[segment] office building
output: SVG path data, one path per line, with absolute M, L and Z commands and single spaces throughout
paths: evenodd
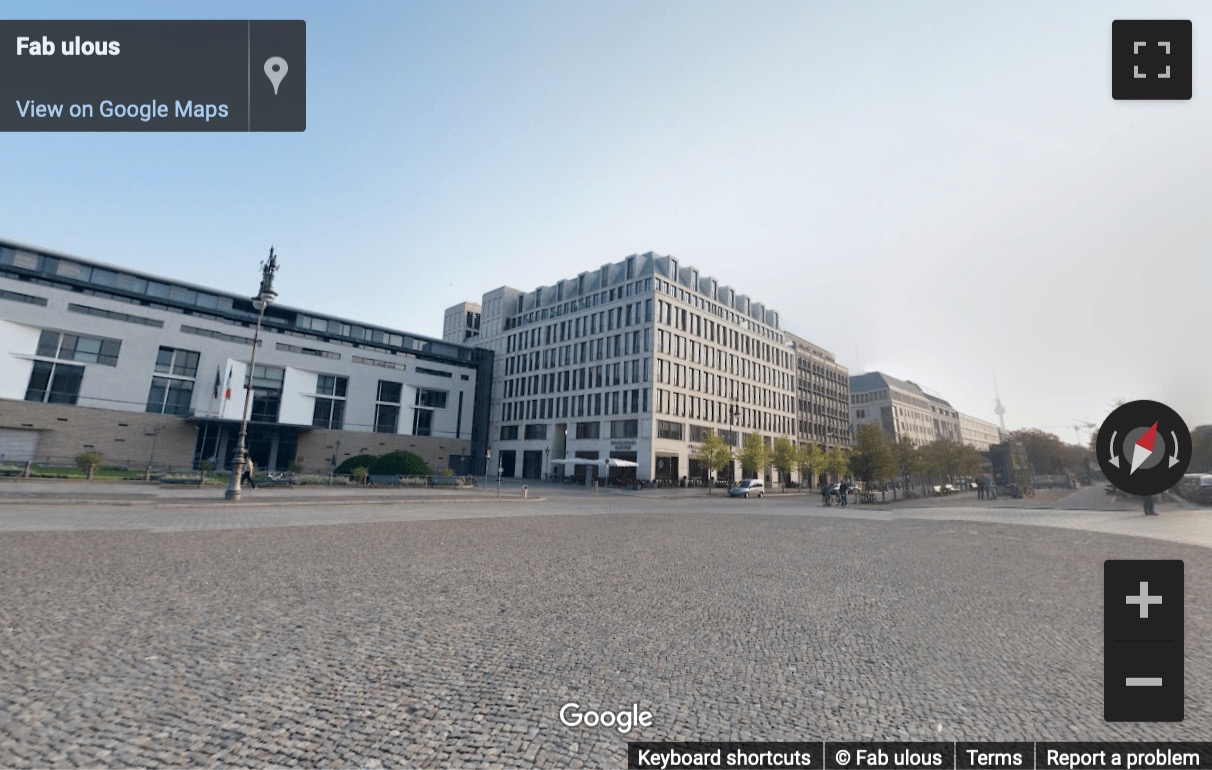
M 242 415 L 257 313 L 249 296 L 211 289 L 0 240 L 0 461 L 69 464 L 80 451 L 99 450 L 110 465 L 188 468 L 204 460 L 224 468 L 231 460 Z M 436 470 L 449 467 L 461 472 L 482 472 L 486 449 L 492 353 L 483 350 L 274 303 L 266 309 L 253 372 L 248 443 L 251 457 L 260 469 L 286 469 L 294 462 L 311 471 L 327 471 L 347 457 L 402 449 L 416 453 Z M 249 270 L 249 293 L 256 288 L 254 270 Z
M 641 253 L 529 292 L 503 286 L 482 295 L 479 335 L 471 341 L 493 352 L 495 364 L 491 398 L 492 461 L 506 477 L 590 479 L 609 475 L 611 480 L 701 483 L 709 474 L 695 456 L 708 431 L 719 431 L 738 451 L 746 435 L 756 433 L 770 445 L 777 436 L 796 437 L 796 354 L 780 324 L 778 313 L 672 257 Z M 475 304 L 465 302 L 446 311 L 448 319 L 465 312 Z M 739 463 L 719 473 L 721 479 L 741 477 Z M 771 469 L 749 469 L 769 478 Z
M 816 443 L 827 450 L 837 446 L 848 448 L 852 442 L 850 424 L 850 378 L 847 368 L 837 363 L 834 354 L 791 333 L 784 333 L 796 355 L 796 440 L 798 444 Z

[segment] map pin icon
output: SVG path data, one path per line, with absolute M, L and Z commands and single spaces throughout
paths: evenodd
M 264 65 L 264 71 L 273 86 L 275 95 L 277 95 L 280 84 L 288 72 L 288 64 L 283 58 L 275 56 L 267 59 Z

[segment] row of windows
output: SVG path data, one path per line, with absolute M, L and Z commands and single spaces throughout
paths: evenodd
M 648 329 L 602 337 L 592 340 L 572 343 L 507 357 L 504 363 L 504 376 L 544 369 L 549 369 L 606 359 L 625 357 L 651 351 L 652 330 Z M 643 340 L 643 347 L 641 351 L 641 336 Z
M 763 383 L 785 390 L 790 390 L 795 382 L 791 372 L 776 368 L 766 363 L 761 363 L 743 355 L 728 352 L 726 348 L 714 346 L 658 328 L 656 332 L 656 352 L 691 362 L 705 365 L 711 369 L 737 375 L 745 380 Z
M 72 312 L 106 318 L 113 320 L 159 328 L 163 328 L 163 321 L 155 319 L 107 310 L 73 303 L 68 303 L 68 310 Z
M 505 398 L 510 398 L 551 393 L 569 393 L 573 391 L 615 386 L 623 384 L 636 384 L 649 382 L 649 359 L 633 359 L 619 363 L 583 367 L 557 372 L 506 379 L 501 390 Z
M 689 389 L 709 395 L 725 395 L 751 405 L 777 409 L 792 412 L 794 401 L 791 395 L 760 386 L 747 380 L 732 379 L 708 370 L 704 370 L 658 359 L 656 382 Z
M 638 420 L 632 419 L 609 421 L 611 439 L 638 437 L 639 427 Z M 573 438 L 582 440 L 601 438 L 602 423 L 597 421 L 585 421 L 575 423 L 573 430 Z M 524 435 L 527 440 L 546 439 L 547 435 L 547 424 L 538 423 L 524 425 Z M 501 425 L 499 434 L 502 441 L 517 440 L 519 434 L 518 425 Z
M 590 394 L 509 401 L 502 402 L 501 421 L 507 421 L 612 415 L 647 412 L 649 408 L 649 391 L 645 388 Z
M 652 302 L 649 298 L 642 305 L 639 301 L 597 312 L 523 332 L 511 334 L 506 337 L 506 353 L 536 348 L 540 346 L 548 346 L 620 329 L 628 328 L 652 320 Z M 641 317 L 642 306 L 645 312 Z
M 777 338 L 774 345 L 750 334 L 746 334 L 693 312 L 664 301 L 658 301 L 657 323 L 684 332 L 691 337 L 703 340 L 774 365 L 786 369 L 791 368 L 793 353 L 781 348 L 782 338 Z
M 632 283 L 563 302 L 549 308 L 538 308 L 538 303 L 542 300 L 541 293 L 534 293 L 536 309 L 528 313 L 522 313 L 526 295 L 519 295 L 516 316 L 505 319 L 504 328 L 508 330 L 567 314 L 592 308 L 639 294 L 652 291 L 652 278 L 641 281 L 636 281 Z
M 654 397 L 655 413 L 745 427 L 776 433 L 789 433 L 793 425 L 792 419 L 788 416 L 752 408 L 742 403 L 711 399 L 658 388 Z
M 714 315 L 733 325 L 749 330 L 774 341 L 781 342 L 783 338 L 781 333 L 741 313 L 735 312 L 693 291 L 688 291 L 680 286 L 657 278 L 657 291 L 673 298 L 692 307 Z
M 312 356 L 338 360 L 342 357 L 340 353 L 293 345 L 285 343 L 275 343 L 275 349 L 280 351 L 289 352 Z

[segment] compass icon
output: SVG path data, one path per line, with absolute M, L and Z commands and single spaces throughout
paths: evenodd
M 1098 431 L 1096 453 L 1100 466 L 1108 481 L 1123 491 L 1140 496 L 1159 494 L 1179 482 L 1189 466 L 1192 445 L 1190 433 L 1185 423 L 1174 410 L 1156 401 L 1137 400 L 1120 406 L 1107 417 Z

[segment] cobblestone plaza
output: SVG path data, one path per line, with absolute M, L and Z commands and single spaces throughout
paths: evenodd
M 469 500 L 399 502 L 367 497 L 359 506 L 294 504 L 285 490 L 240 508 L 189 501 L 89 499 L 70 506 L 8 498 L 0 510 L 0 641 L 0 767 L 133 766 L 625 766 L 627 740 L 1199 740 L 1211 733 L 1212 703 L 1203 684 L 1212 676 L 1212 628 L 1206 602 L 1212 591 L 1206 512 L 1180 509 L 1146 521 L 1137 511 L 998 510 L 979 520 L 965 508 L 859 508 L 837 516 L 800 494 L 749 501 L 703 496 L 570 493 L 543 485 L 545 499 Z M 1105 723 L 1102 719 L 1102 562 L 1109 558 L 1186 560 L 1186 719 L 1176 724 Z M 630 731 L 564 726 L 557 713 L 568 702 L 603 712 L 639 707 L 653 713 L 653 726 Z M 1096 532 L 1078 523 L 1098 519 L 1142 536 Z

